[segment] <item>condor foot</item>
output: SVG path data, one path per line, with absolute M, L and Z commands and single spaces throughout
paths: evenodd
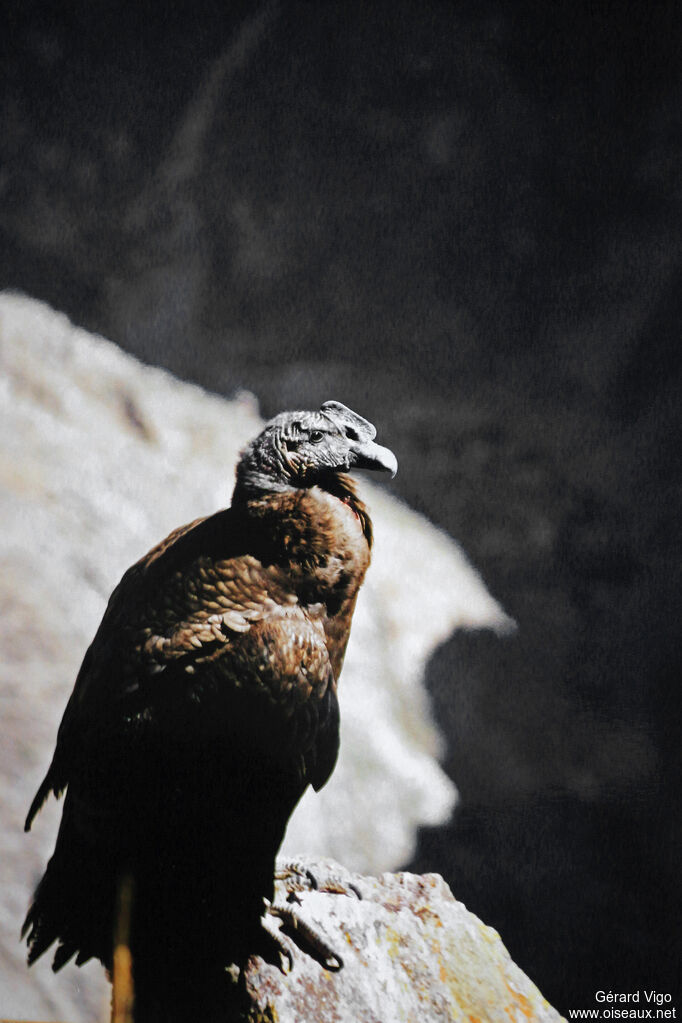
M 270 938 L 278 944 L 283 963 L 287 960 L 289 969 L 293 968 L 295 953 L 299 949 L 313 956 L 326 970 L 335 971 L 342 969 L 344 964 L 341 956 L 320 932 L 318 928 L 304 919 L 301 912 L 302 902 L 299 894 L 307 892 L 319 892 L 352 896 L 358 899 L 362 898 L 360 890 L 343 875 L 343 871 L 335 865 L 315 863 L 313 869 L 305 861 L 280 861 L 275 872 L 276 892 L 274 902 L 269 904 L 263 921 L 264 927 Z M 279 918 L 282 924 L 277 928 L 267 915 Z

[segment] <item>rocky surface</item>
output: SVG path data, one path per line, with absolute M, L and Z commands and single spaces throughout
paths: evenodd
M 59 808 L 51 800 L 27 837 L 21 829 L 29 802 L 49 763 L 59 721 L 81 659 L 121 571 L 174 526 L 229 503 L 237 451 L 261 426 L 254 399 L 245 394 L 230 403 L 123 354 L 115 345 L 74 328 L 66 318 L 27 298 L 0 295 L 0 427 L 4 440 L 0 461 L 0 650 L 0 694 L 3 722 L 0 768 L 3 795 L 0 859 L 3 865 L 0 895 L 0 1013 L 17 1016 L 92 1021 L 107 1001 L 100 967 L 93 964 L 52 977 L 47 960 L 27 972 L 18 936 L 31 888 L 42 871 L 54 840 Z M 398 866 L 412 855 L 417 827 L 446 821 L 455 802 L 455 789 L 438 764 L 441 739 L 431 719 L 423 681 L 424 666 L 433 649 L 457 628 L 489 628 L 503 632 L 511 624 L 455 543 L 385 491 L 366 486 L 377 538 L 374 561 L 358 606 L 342 682 L 342 752 L 336 772 L 320 796 L 305 797 L 292 820 L 284 847 L 292 852 L 334 856 L 356 869 L 379 871 Z
M 361 896 L 310 891 L 300 893 L 297 915 L 343 955 L 344 967 L 331 973 L 310 955 L 296 954 L 293 970 L 285 977 L 277 967 L 258 958 L 251 959 L 245 980 L 254 1005 L 249 1023 L 276 1020 L 286 1023 L 308 1020 L 328 1023 L 473 1023 L 557 1023 L 561 1018 L 510 957 L 499 936 L 457 901 L 440 875 L 384 874 L 379 878 L 350 874 L 336 863 L 309 863 L 314 873 L 327 870 L 332 877 L 345 879 Z

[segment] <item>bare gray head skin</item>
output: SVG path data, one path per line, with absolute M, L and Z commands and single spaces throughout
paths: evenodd
M 357 469 L 385 471 L 393 477 L 397 471 L 397 460 L 389 449 L 375 443 L 376 429 L 372 424 L 339 402 L 327 400 L 318 411 L 298 411 L 281 413 L 268 422 L 262 431 L 244 450 L 238 464 L 234 501 L 260 493 L 303 488 L 325 483 L 324 477 Z

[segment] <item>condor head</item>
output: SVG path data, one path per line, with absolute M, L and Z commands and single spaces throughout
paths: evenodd
M 372 424 L 339 402 L 327 400 L 318 411 L 284 412 L 272 419 L 244 451 L 238 464 L 235 495 L 309 487 L 321 483 L 330 476 L 356 469 L 364 469 L 388 472 L 393 478 L 397 471 L 397 460 L 391 451 L 375 442 L 376 430 Z

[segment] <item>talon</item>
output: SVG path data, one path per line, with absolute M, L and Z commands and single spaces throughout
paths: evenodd
M 350 881 L 344 879 L 342 875 L 329 873 L 319 879 L 304 863 L 297 861 L 283 863 L 275 872 L 275 880 L 283 883 L 286 891 L 288 901 L 295 901 L 291 896 L 296 892 L 310 890 L 334 894 L 354 895 L 358 900 L 362 900 L 362 895 L 357 886 Z
M 352 883 L 339 878 L 334 878 L 330 877 L 326 882 L 319 887 L 319 890 L 325 893 L 334 894 L 350 895 L 352 893 L 358 900 L 362 900 L 362 895 L 359 889 Z
M 281 916 L 275 907 L 266 900 L 266 911 L 261 920 L 262 927 L 280 958 L 279 968 L 285 976 L 293 970 L 295 961 L 295 946 L 291 939 L 269 920 L 268 913 L 274 916 Z
M 289 891 L 305 890 L 318 890 L 318 884 L 314 874 L 304 865 L 298 862 L 284 863 L 280 868 L 276 870 L 274 876 L 276 881 L 282 881 Z
M 288 926 L 295 934 L 303 938 L 313 951 L 326 969 L 335 972 L 343 968 L 344 962 L 339 953 L 309 924 L 299 916 L 290 905 L 271 904 L 268 908 L 271 914 L 280 918 L 284 926 Z M 280 931 L 278 936 L 283 937 Z
M 331 972 L 337 972 L 343 969 L 345 964 L 343 958 L 337 953 L 330 949 L 330 954 L 326 957 L 324 965 L 327 970 Z

